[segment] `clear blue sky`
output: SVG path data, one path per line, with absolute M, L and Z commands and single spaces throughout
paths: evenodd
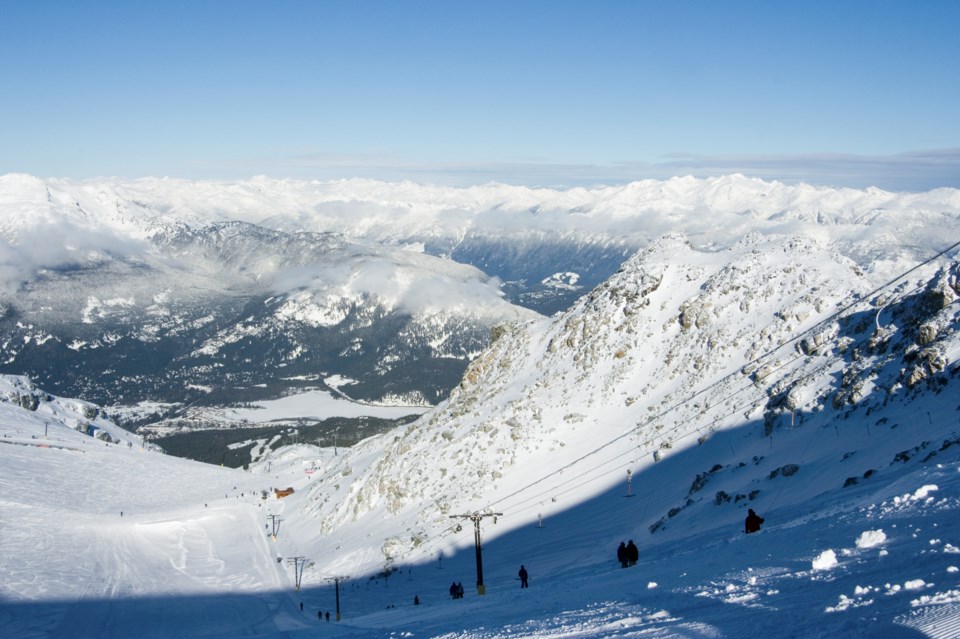
M 194 178 L 240 178 L 255 175 L 326 178 L 363 176 L 445 183 L 505 182 L 558 185 L 608 183 L 689 173 L 703 175 L 741 171 L 762 177 L 913 190 L 960 184 L 960 2 L 956 1 L 609 1 L 408 1 L 0 0 L 0 174 L 15 171 L 46 177 L 167 175 Z

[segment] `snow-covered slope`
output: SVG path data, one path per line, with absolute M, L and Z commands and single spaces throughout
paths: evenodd
M 284 627 L 283 605 L 289 599 L 278 592 L 286 582 L 262 531 L 261 481 L 253 489 L 249 474 L 162 455 L 107 420 L 100 409 L 86 402 L 50 396 L 22 378 L 0 376 L 0 529 L 0 614 L 4 636 L 35 637 L 166 637 L 174 626 L 204 634 L 206 626 L 228 637 L 239 626 Z M 182 598 L 180 605 L 158 603 L 174 595 Z
M 358 449 L 386 448 L 367 479 L 352 481 L 349 494 L 323 494 L 335 510 L 325 520 L 329 526 L 381 508 L 396 513 L 415 503 L 442 520 L 453 501 L 470 503 L 471 509 L 499 501 L 515 491 L 517 472 L 524 476 L 533 459 L 548 457 L 552 466 L 562 468 L 577 461 L 599 442 L 616 442 L 601 458 L 627 455 L 620 465 L 652 463 L 653 454 L 709 436 L 712 432 L 760 416 L 768 400 L 770 377 L 800 379 L 806 369 L 821 364 L 780 346 L 820 324 L 870 289 L 854 263 L 830 253 L 808 238 L 767 241 L 753 236 L 731 250 L 709 253 L 694 250 L 683 238 L 675 236 L 660 240 L 625 264 L 618 274 L 584 298 L 567 314 L 525 326 L 505 327 L 494 345 L 471 364 L 460 386 L 440 408 L 409 427 L 390 444 L 372 440 Z M 790 392 L 801 398 L 801 388 L 783 385 L 775 394 Z M 795 409 L 806 409 L 812 398 L 793 399 Z M 811 383 L 813 397 L 826 391 Z M 764 381 L 754 383 L 747 374 L 762 375 Z

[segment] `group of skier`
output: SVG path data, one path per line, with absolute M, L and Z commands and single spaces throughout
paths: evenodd
M 622 541 L 617 549 L 617 559 L 620 563 L 622 568 L 635 565 L 639 557 L 639 550 L 631 538 L 626 545 Z
M 464 597 L 464 587 L 461 582 L 453 582 L 448 590 L 453 599 L 460 599 Z M 521 583 L 520 588 L 529 588 L 529 574 L 524 565 L 521 565 L 518 573 L 518 577 Z

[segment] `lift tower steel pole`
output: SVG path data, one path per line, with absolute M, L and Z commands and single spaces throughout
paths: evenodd
M 295 590 L 299 591 L 301 585 L 303 570 L 306 561 L 306 557 L 301 556 L 288 558 L 288 563 L 294 568 L 295 586 Z
M 475 511 L 474 513 L 461 515 L 451 515 L 450 518 L 459 519 L 469 519 L 474 522 L 476 563 L 477 573 L 477 589 L 478 595 L 485 595 L 485 586 L 483 582 L 482 552 L 480 522 L 485 517 L 494 517 L 494 523 L 496 523 L 496 518 L 504 513 L 490 512 L 481 513 Z
M 342 576 L 335 576 L 326 578 L 327 581 L 334 581 L 335 585 L 335 621 L 341 621 L 340 600 L 340 582 L 349 578 L 348 577 Z

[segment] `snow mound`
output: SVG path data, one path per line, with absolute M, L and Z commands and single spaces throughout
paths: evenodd
M 873 531 L 865 531 L 856 539 L 856 547 L 863 549 L 872 548 L 882 544 L 886 541 L 886 534 L 881 530 L 877 530 Z
M 832 549 L 829 549 L 824 551 L 812 561 L 812 569 L 818 571 L 829 570 L 837 566 L 838 562 L 836 554 Z

